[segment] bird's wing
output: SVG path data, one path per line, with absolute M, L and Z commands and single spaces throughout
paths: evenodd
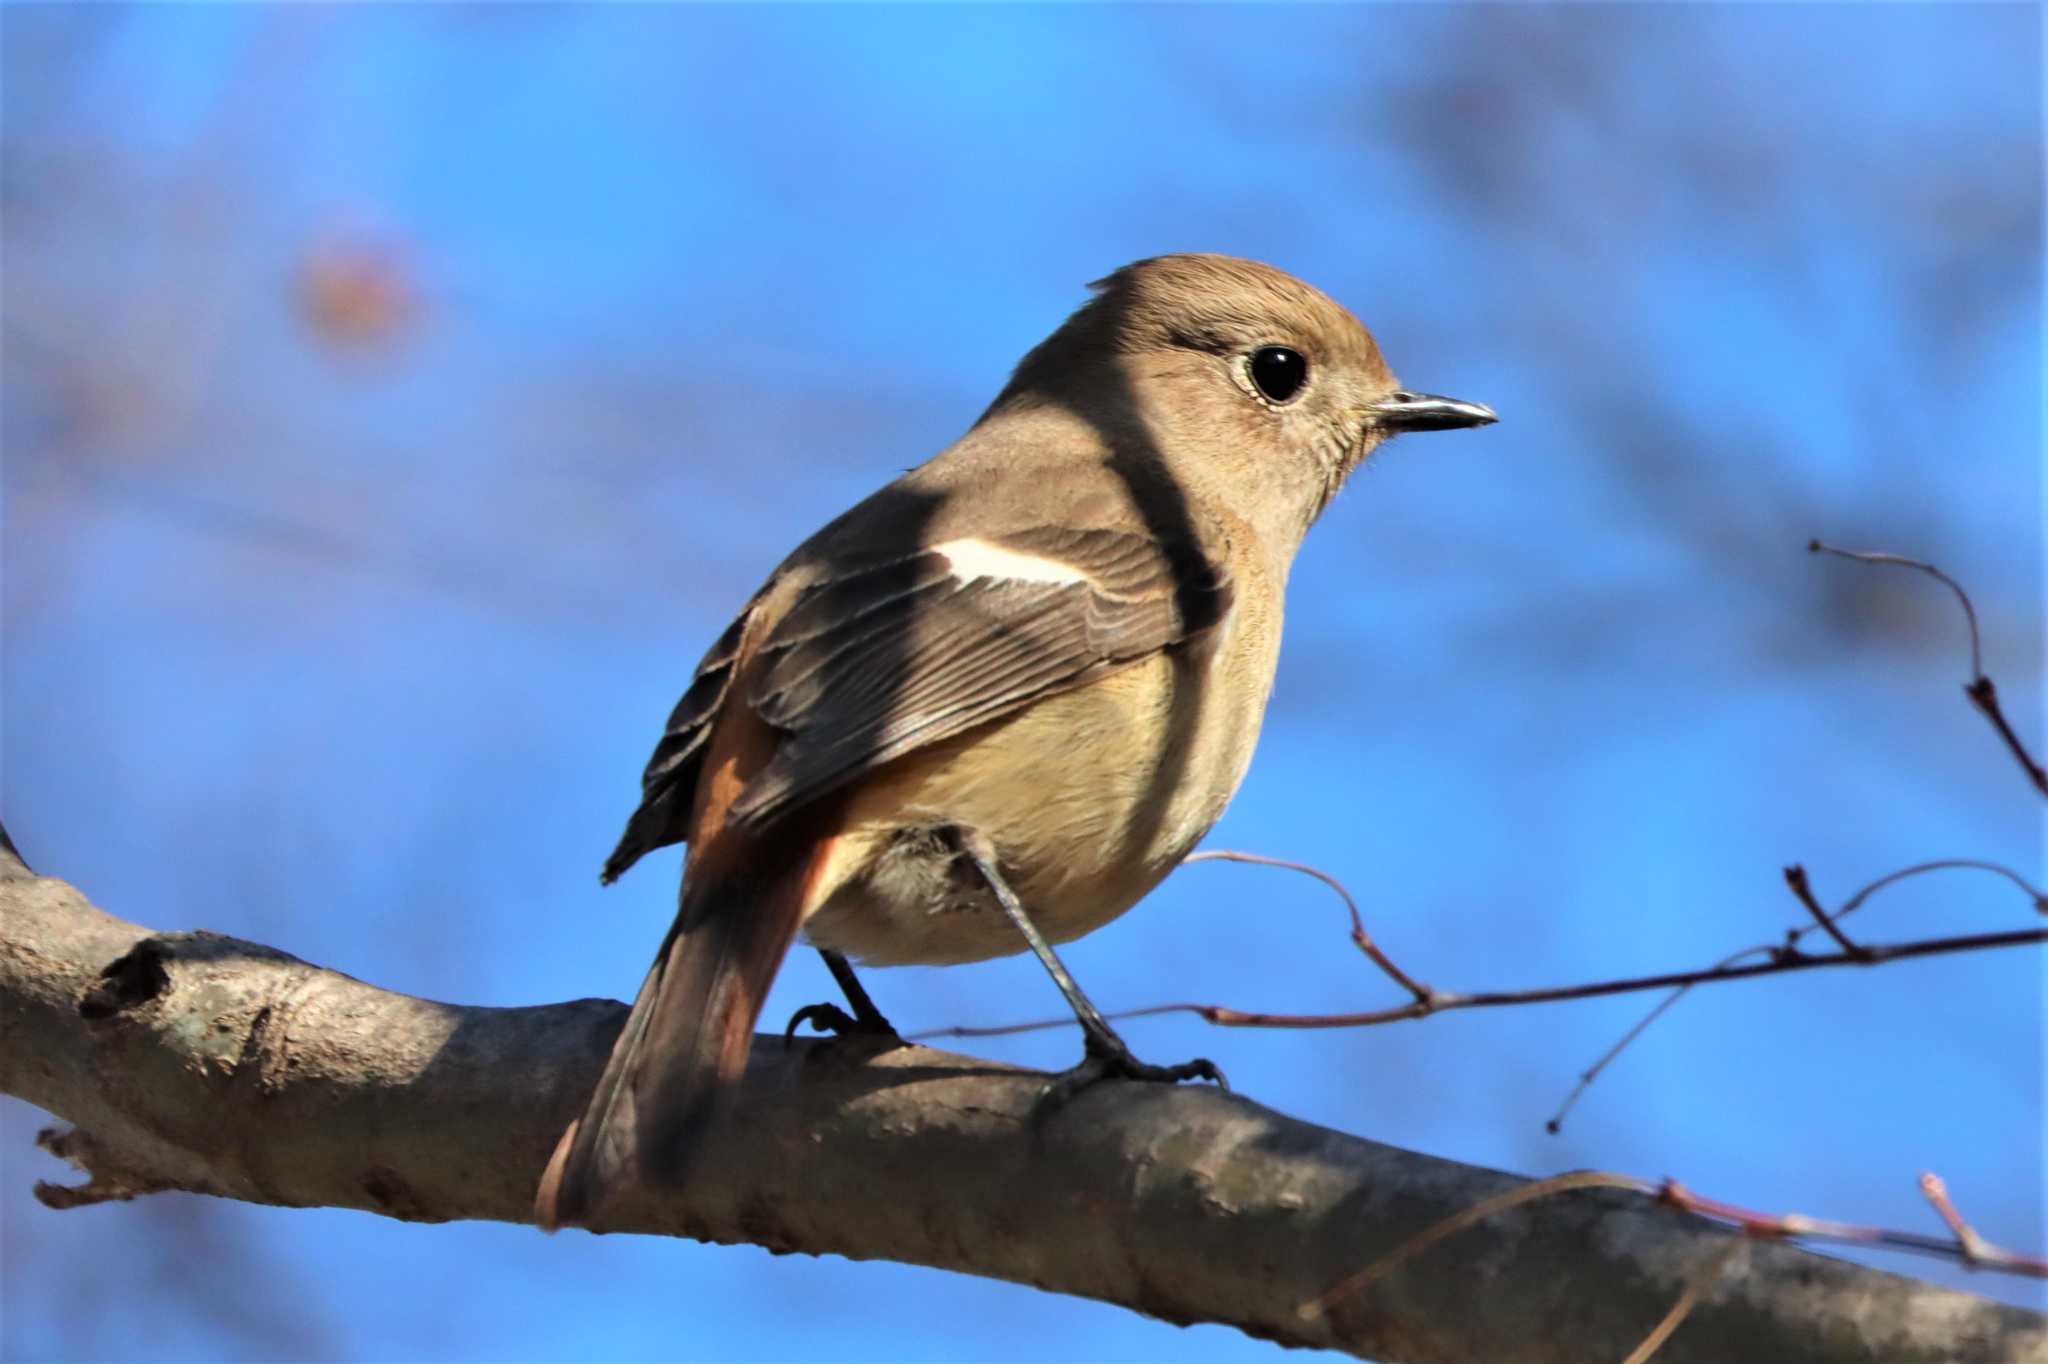
M 930 546 L 884 561 L 850 565 L 819 577 L 766 632 L 745 698 L 782 736 L 773 756 L 735 800 L 730 818 L 756 830 L 880 765 L 1189 639 L 1212 627 L 1230 608 L 1228 573 L 1191 544 L 1168 544 L 1149 534 L 1103 529 L 1040 527 Z
M 827 564 L 757 644 L 744 638 L 761 597 L 747 607 L 707 653 L 643 776 L 643 800 L 604 870 L 607 883 L 652 849 L 684 840 L 702 758 L 717 715 L 730 698 L 742 644 L 756 658 L 744 699 L 780 736 L 774 754 L 733 803 L 729 817 L 755 831 L 881 764 L 1194 637 L 1221 620 L 1232 599 L 1227 572 L 1191 544 L 1168 544 L 1149 534 L 1113 530 L 1040 527 L 919 549 L 896 557 Z
M 700 661 L 690 685 L 670 715 L 666 730 L 643 774 L 643 797 L 615 851 L 608 858 L 601 878 L 608 885 L 648 851 L 684 840 L 702 758 L 715 719 L 730 690 L 735 663 L 746 626 L 761 598 L 757 596 L 733 621 Z

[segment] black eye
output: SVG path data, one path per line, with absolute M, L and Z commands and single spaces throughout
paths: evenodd
M 1284 403 L 1297 394 L 1307 380 L 1307 360 L 1300 353 L 1284 347 L 1270 346 L 1259 349 L 1251 355 L 1248 366 L 1251 378 L 1261 393 L 1271 402 Z

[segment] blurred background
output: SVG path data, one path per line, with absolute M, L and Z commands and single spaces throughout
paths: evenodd
M 1190 248 L 1259 257 L 1318 283 L 1367 320 L 1405 382 L 1496 405 L 1498 428 L 1401 442 L 1373 461 L 1313 534 L 1295 574 L 1287 648 L 1259 759 L 1211 845 L 1313 861 L 1353 887 L 1380 942 L 1415 975 L 1447 989 L 1532 987 L 1703 965 L 1804 922 L 1779 869 L 1803 861 L 1827 903 L 1907 862 L 1980 856 L 2040 875 L 2043 807 L 1960 691 L 1968 645 L 1954 601 L 1924 577 L 1807 556 L 1808 537 L 1931 558 L 1970 587 L 2014 724 L 2042 744 L 2042 11 L 2019 6 L 933 8 L 9 7 L 0 12 L 0 225 L 4 225 L 4 819 L 29 861 L 140 924 L 243 935 L 393 989 L 480 1005 L 632 993 L 670 916 L 679 857 L 670 849 L 602 893 L 595 873 L 636 797 L 638 772 L 701 651 L 784 552 L 835 512 L 953 440 L 1094 279 L 1131 258 Z M 1682 1181 L 1743 1205 L 1938 1232 L 1914 1181 L 1931 1168 L 1993 1241 L 2043 1247 L 2043 956 L 2017 951 L 1716 987 L 1681 1003 L 1546 1134 L 1574 1079 L 1654 1001 L 1646 995 L 1335 1033 L 1219 1032 L 1182 1018 L 1128 1025 L 1154 1060 L 1211 1054 L 1253 1098 L 1348 1132 L 1534 1176 L 1585 1166 Z M 0 1353 L 10 1360 L 1269 1359 L 1276 1348 L 1215 1327 L 1178 1331 L 1115 1309 L 925 1270 L 497 1225 L 430 1226 L 171 1196 L 59 1215 L 34 1203 L 36 1111 L 0 1100 Z M 1340 905 L 1306 877 L 1195 865 L 1067 959 L 1105 1007 L 1188 999 L 1306 1013 L 1401 1002 L 1345 943 Z M 873 974 L 879 1003 L 905 1029 L 1035 1019 L 1059 1008 L 1035 964 Z M 1900 885 L 1858 915 L 1874 942 L 2027 926 L 2026 899 L 1992 876 L 1961 872 Z M 1886 1267 L 2040 1307 L 2038 1286 L 1893 1256 Z M 968 1046 L 1049 1068 L 1074 1058 L 1071 1030 Z M 767 1013 L 832 996 L 814 955 L 797 955 Z

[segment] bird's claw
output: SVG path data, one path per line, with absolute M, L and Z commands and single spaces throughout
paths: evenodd
M 1041 1093 L 1041 1101 L 1051 1106 L 1063 1104 L 1084 1089 L 1106 1079 L 1124 1079 L 1160 1083 L 1178 1083 L 1191 1080 L 1210 1080 L 1229 1093 L 1230 1086 L 1221 1069 L 1208 1059 L 1200 1058 L 1176 1065 L 1162 1066 L 1141 1062 L 1118 1038 L 1100 1039 L 1090 1035 L 1086 1054 L 1080 1063 L 1054 1077 Z
M 885 1038 L 893 1042 L 900 1042 L 900 1037 L 886 1019 L 878 1017 L 872 1020 L 863 1019 L 831 1003 L 814 1003 L 798 1009 L 791 1016 L 784 1032 L 785 1045 L 792 1042 L 800 1026 L 808 1023 L 817 1032 L 835 1037 L 862 1036 Z
M 785 1029 L 784 1040 L 786 1045 L 793 1040 L 800 1026 L 808 1022 L 820 1034 L 842 1035 L 859 1029 L 858 1021 L 837 1005 L 829 1003 L 816 1003 L 801 1007 L 792 1014 Z

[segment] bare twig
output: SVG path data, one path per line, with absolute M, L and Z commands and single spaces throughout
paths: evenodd
M 1963 688 L 1969 701 L 1985 716 L 2039 794 L 2048 798 L 2048 770 L 2034 760 L 2003 714 L 1994 682 L 1983 671 L 1979 626 L 1973 603 L 1959 583 L 1928 562 L 1885 552 L 1845 550 L 1812 538 L 1808 543 L 1808 552 L 1823 553 L 1865 564 L 1902 567 L 1925 573 L 1948 587 L 1958 599 L 1965 614 L 1970 640 L 1970 679 Z
M 1965 614 L 1969 635 L 1972 677 L 1982 677 L 1980 634 L 1977 617 L 1971 599 L 1958 582 L 1928 562 L 1886 552 L 1874 551 L 1852 551 L 1833 546 L 1815 538 L 1809 540 L 1807 548 L 1810 553 L 1822 553 L 1865 564 L 1904 567 L 1927 574 L 1948 587 L 1955 595 Z
M 1832 917 L 1838 921 L 1858 909 L 1876 892 L 1900 881 L 1935 871 L 1962 869 L 1981 870 L 2003 877 L 2029 896 L 2038 912 L 2048 915 L 2048 892 L 2032 884 L 2017 872 L 2001 864 L 1977 859 L 1939 859 L 1913 865 L 1881 876 L 1854 893 Z M 1811 930 L 1803 928 L 1791 936 L 1795 938 Z
M 1625 1360 L 1622 1364 L 1646 1364 L 1693 1311 L 1703 1293 L 1724 1271 L 1735 1256 L 1744 1249 L 1742 1240 L 1732 1240 L 1709 1256 L 1688 1277 L 1684 1291 L 1666 1315 Z
M 2000 864 L 1974 859 L 1940 859 L 1917 864 L 1885 874 L 1856 891 L 1833 915 L 1821 915 L 1821 922 L 1788 929 L 1783 944 L 1754 946 L 1740 950 L 1717 963 L 1717 970 L 1753 957 L 1768 957 L 1796 951 L 1803 936 L 1839 921 L 1863 906 L 1875 893 L 1901 881 L 1936 871 L 1962 869 L 1982 870 L 2004 877 L 2028 895 L 2037 911 L 2048 915 L 2048 895 L 2011 869 Z M 1560 1132 L 1564 1118 L 1601 1074 L 1625 1050 L 1693 987 L 1689 984 L 1678 987 L 1646 1013 L 1622 1037 L 1585 1071 L 1544 1127 L 1552 1134 Z M 1802 901 L 1811 911 L 1810 892 Z
M 1304 1322 L 1323 1319 L 1337 1304 L 1361 1292 L 1406 1261 L 1446 1239 L 1497 1214 L 1523 1204 L 1573 1190 L 1602 1187 L 1649 1193 L 1655 1191 L 1646 1182 L 1632 1177 L 1595 1171 L 1577 1171 L 1528 1184 L 1472 1205 L 1429 1226 L 1361 1270 L 1300 1305 L 1296 1312 Z
M 1988 1241 L 1964 1219 L 1949 1197 L 1944 1179 L 1928 1171 L 1920 1177 L 1920 1190 L 1952 1232 L 1963 1259 L 1971 1268 L 1988 1267 L 2039 1278 L 2048 1278 L 2048 1259 L 2006 1250 Z
M 1184 860 L 1184 864 L 1205 861 L 1225 861 L 1290 870 L 1310 876 L 1326 884 L 1342 898 L 1350 914 L 1352 939 L 1355 945 L 1386 974 L 1419 1002 L 1428 1003 L 1437 997 L 1432 987 L 1418 983 L 1386 956 L 1365 929 L 1358 906 L 1346 887 L 1334 876 L 1308 864 L 1233 850 L 1214 850 L 1195 853 Z
M 1430 1000 L 1386 1009 L 1324 1015 L 1295 1015 L 1243 1010 L 1224 1005 L 1179 1002 L 1114 1012 L 1104 1015 L 1115 1020 L 1188 1013 L 1216 1026 L 1298 1029 L 1334 1029 L 1370 1026 L 1422 1018 L 1454 1010 L 1539 1004 L 1733 980 L 1844 965 L 1866 966 L 1913 958 L 2048 943 L 2048 929 L 2030 929 L 1940 938 L 1864 947 L 1862 956 L 1845 953 L 1815 955 L 1774 950 L 1770 961 L 1744 965 L 1724 964 L 1709 968 L 1548 988 L 1470 993 L 1435 992 Z M 953 1026 L 910 1034 L 911 1039 L 1004 1036 L 1075 1025 L 1072 1017 L 993 1026 Z
M 1877 892 L 1900 881 L 1937 870 L 1978 869 L 2005 877 L 2028 895 L 2037 911 L 2048 915 L 2048 896 L 2013 870 L 1996 863 L 1970 859 L 1940 859 L 1888 873 L 1860 889 L 1830 915 L 1818 903 L 1802 865 L 1785 869 L 1786 884 L 1814 922 L 1788 931 L 1782 944 L 1744 948 L 1674 988 L 1578 1077 L 1577 1083 L 1545 1125 L 1552 1134 L 1560 1131 L 1566 1115 L 1606 1068 L 1694 985 L 1820 964 L 1870 963 L 1875 959 L 1838 926 Z M 1931 564 L 1888 553 L 1843 550 L 1812 539 L 1808 550 L 1866 563 L 1906 567 L 1929 574 L 1951 590 L 1963 609 L 1969 636 L 1972 680 L 1966 689 L 1972 700 L 1987 716 L 2038 787 L 2044 776 L 2015 736 L 1998 708 L 1995 687 L 1983 672 L 1980 630 L 1973 603 L 1961 585 Z M 1425 1016 L 1446 1008 L 1473 1006 L 1460 997 L 1414 992 L 1419 1006 L 1348 1017 L 1359 1025 Z M 1842 957 L 1812 958 L 1799 951 L 1800 939 L 1813 931 L 1825 931 L 1842 951 Z M 1536 992 L 1536 999 L 1504 998 L 1501 1003 L 1529 1002 L 1573 996 L 1552 992 Z M 1650 988 L 1640 982 L 1616 982 L 1622 988 Z M 1741 965 L 1761 956 L 1763 964 Z
M 1586 1070 L 1544 1126 L 1550 1134 L 1560 1133 L 1565 1118 L 1605 1069 L 1690 990 L 1702 984 L 1833 965 L 1870 965 L 1911 956 L 2048 942 L 2048 933 L 1995 934 L 1953 939 L 1929 939 L 1872 950 L 1852 940 L 1838 928 L 1838 921 L 1862 907 L 1875 893 L 1901 881 L 1938 870 L 1976 869 L 2002 876 L 2028 895 L 2036 910 L 2048 915 L 2048 895 L 2007 866 L 1974 859 L 1938 859 L 1890 872 L 1860 888 L 1831 915 L 1817 903 L 1802 865 L 1786 868 L 1785 881 L 1815 922 L 1788 930 L 1782 943 L 1746 947 L 1699 971 L 1599 982 L 1581 986 L 1463 995 L 1439 991 L 1415 981 L 1380 951 L 1366 932 L 1355 900 L 1337 878 L 1307 864 L 1242 852 L 1221 850 L 1199 853 L 1187 859 L 1237 862 L 1297 871 L 1323 881 L 1342 897 L 1350 914 L 1352 939 L 1386 974 L 1414 996 L 1411 1004 L 1380 1010 L 1325 1016 L 1285 1015 L 1190 1003 L 1165 1004 L 1111 1013 L 1116 1020 L 1189 1012 L 1214 1025 L 1305 1029 L 1359 1027 L 1423 1018 L 1449 1010 L 1552 1002 L 1660 988 L 1671 990 Z M 908 1034 L 911 1040 L 1005 1036 L 1071 1026 L 1071 1016 L 1000 1025 L 956 1025 Z M 1814 931 L 1826 931 L 1842 949 L 1839 955 L 1813 956 L 1798 949 L 1801 938 Z
M 2034 760 L 2005 717 L 2000 706 L 1995 685 L 1990 677 L 1981 675 L 1974 678 L 1965 688 L 1966 695 L 1976 708 L 1986 716 L 2015 759 L 2026 773 L 2039 793 L 2048 798 L 2048 770 Z
M 1865 950 L 1846 936 L 1814 897 L 1806 871 L 1800 863 L 1785 867 L 1783 874 L 1788 887 L 1799 902 L 1810 914 L 1818 927 L 1836 942 L 1843 952 L 1858 957 L 1866 955 Z
M 1407 1261 L 1463 1231 L 1514 1207 L 1575 1190 L 1611 1188 L 1651 1194 L 1668 1207 L 1732 1225 L 1744 1239 L 1774 1241 L 1824 1241 L 1921 1253 L 2029 1277 L 2048 1277 L 2048 1261 L 1992 1247 L 1967 1224 L 1947 1199 L 1944 1183 L 1934 1174 L 1922 1175 L 1920 1186 L 1954 1235 L 1949 1239 L 1789 1214 L 1769 1214 L 1699 1195 L 1673 1178 L 1655 1184 L 1632 1176 L 1598 1171 L 1578 1171 L 1539 1181 L 1487 1198 L 1430 1225 L 1296 1309 L 1302 1321 L 1320 1321 L 1342 1302 L 1360 1294 Z M 1732 1241 L 1688 1280 L 1686 1292 L 1629 1358 L 1646 1361 L 1676 1329 L 1742 1241 Z
M 1949 1238 L 1826 1220 L 1798 1214 L 1764 1213 L 1699 1195 L 1675 1180 L 1667 1179 L 1655 1190 L 1658 1198 L 1674 1207 L 1734 1224 L 1747 1236 L 1760 1239 L 1808 1242 L 1821 1241 L 1919 1253 L 2032 1278 L 2048 1278 L 2048 1260 L 1994 1247 L 1964 1221 L 1947 1198 L 1945 1185 L 1937 1175 L 1922 1174 L 1919 1186 L 1953 1234 Z
M 1690 984 L 1677 987 L 1650 1009 L 1589 1067 L 1580 1074 L 1572 1090 L 1545 1124 L 1545 1130 L 1553 1136 L 1561 1132 L 1563 1120 L 1579 1100 L 1604 1071 L 1653 1024 L 1694 987 Z M 1730 955 L 1716 964 L 1716 969 L 1727 967 L 1753 956 L 1768 956 L 1778 949 L 1770 947 L 1752 947 Z

